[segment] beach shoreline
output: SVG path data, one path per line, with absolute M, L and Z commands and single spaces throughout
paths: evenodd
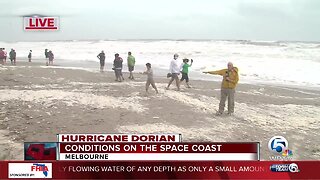
M 190 71 L 190 77 L 197 80 L 212 81 L 210 80 L 220 81 L 219 77 L 201 74 L 204 71 L 208 71 L 226 68 L 227 63 L 231 61 L 236 68 L 238 66 L 241 83 L 254 84 L 272 84 L 315 89 L 320 88 L 319 73 L 319 53 L 320 43 L 273 41 L 275 42 L 247 41 L 194 41 L 190 40 L 184 41 L 177 41 L 173 40 L 167 41 L 145 41 L 141 40 L 131 41 L 114 41 L 102 40 L 100 41 L 89 40 L 85 41 L 64 41 L 20 42 L 10 43 L 2 42 L 2 47 L 5 47 L 8 52 L 11 47 L 15 49 L 17 53 L 17 62 L 27 62 L 27 57 L 29 50 L 32 50 L 32 61 L 45 64 L 44 51 L 45 48 L 53 51 L 55 57 L 54 62 L 62 66 L 80 68 L 86 69 L 92 71 L 98 70 L 99 62 L 97 55 L 104 49 L 106 57 L 106 69 L 111 72 L 112 63 L 114 59 L 114 54 L 119 53 L 124 60 L 124 69 L 127 70 L 126 61 L 128 51 L 131 51 L 136 59 L 136 70 L 144 70 L 146 63 L 151 63 L 154 71 L 155 75 L 159 76 L 168 73 L 169 65 L 174 53 L 179 54 L 179 64 L 185 58 L 193 59 L 194 63 Z
M 271 154 L 267 147 L 267 143 L 272 136 L 283 135 L 289 142 L 289 146 L 293 151 L 295 160 L 320 159 L 319 137 L 320 93 L 317 89 L 299 88 L 285 85 L 255 84 L 244 84 L 240 81 L 236 91 L 235 115 L 219 117 L 215 116 L 220 96 L 220 81 L 203 81 L 191 79 L 191 89 L 186 88 L 182 82 L 182 92 L 175 91 L 174 85 L 168 90 L 164 90 L 169 79 L 163 78 L 159 74 L 155 76 L 155 81 L 160 92 L 157 96 L 152 88 L 149 89 L 150 93 L 146 94 L 144 89 L 146 76 L 135 73 L 135 81 L 128 80 L 128 73 L 124 72 L 125 82 L 114 82 L 114 73 L 110 71 L 102 73 L 91 71 L 56 66 L 46 67 L 40 62 L 26 63 L 22 62 L 15 66 L 0 66 L 0 101 L 1 105 L 0 114 L 0 159 L 23 160 L 23 142 L 42 141 L 56 141 L 56 134 L 61 133 L 182 133 L 183 141 L 242 142 L 261 142 L 261 159 L 268 160 Z

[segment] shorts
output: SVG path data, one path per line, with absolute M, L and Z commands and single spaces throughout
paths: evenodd
M 149 87 L 151 83 L 152 87 L 155 87 L 155 81 L 153 79 L 149 79 L 148 77 L 146 84 L 147 87 Z
M 118 78 L 119 76 L 119 79 L 122 75 L 122 69 L 116 68 L 114 69 L 116 78 Z
M 189 78 L 187 73 L 182 73 L 182 79 L 181 77 L 180 81 L 186 80 L 186 82 L 189 82 Z
M 128 66 L 128 70 L 131 72 L 134 71 L 134 66 Z
M 172 73 L 171 78 L 172 79 L 179 79 L 178 75 L 180 74 L 178 73 Z
M 105 65 L 105 61 L 104 60 L 100 60 L 100 66 L 104 66 Z

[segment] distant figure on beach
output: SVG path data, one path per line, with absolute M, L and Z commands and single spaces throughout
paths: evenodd
M 179 79 L 180 69 L 181 69 L 179 65 L 178 64 L 178 60 L 177 60 L 179 56 L 178 54 L 174 54 L 174 59 L 171 61 L 169 71 L 169 75 L 168 73 L 167 77 L 171 77 L 171 78 L 166 88 L 168 90 L 171 84 L 174 80 L 176 81 L 176 85 L 179 92 L 180 90 L 180 83 Z
M 97 57 L 100 61 L 100 72 L 103 72 L 105 64 L 105 54 L 103 50 L 102 49 L 101 53 L 98 54 Z
M 48 55 L 48 51 L 49 53 L 48 49 L 45 49 L 45 58 L 46 58 L 50 57 Z
M 128 66 L 128 69 L 130 73 L 129 79 L 134 80 L 133 74 L 135 63 L 135 58 L 132 54 L 131 52 L 128 52 L 127 62 Z
M 6 53 L 5 48 L 3 48 L 4 56 L 4 64 L 6 63 L 7 55 L 7 51 Z
M 145 86 L 146 92 L 147 94 L 148 92 L 148 90 L 150 85 L 150 83 L 155 90 L 157 94 L 158 92 L 158 91 L 155 84 L 153 77 L 153 71 L 151 67 L 151 64 L 149 63 L 146 64 L 147 70 L 144 72 L 142 73 L 147 75 L 146 88 Z
M 50 50 L 48 53 L 49 64 L 47 65 L 53 65 L 54 55 L 52 51 Z
M 183 59 L 182 70 L 181 69 L 182 76 L 180 80 L 180 83 L 184 81 L 185 79 L 186 81 L 187 87 L 190 88 L 191 88 L 189 84 L 189 76 L 188 78 L 189 67 L 191 67 L 193 63 L 193 59 L 191 59 L 191 63 L 190 65 L 188 64 L 189 60 L 190 59 Z
M 122 82 L 120 81 L 124 80 L 122 73 L 122 69 L 123 65 L 122 66 L 123 60 L 119 55 L 117 52 L 115 55 L 115 58 L 113 64 L 113 69 L 115 72 L 116 80 L 114 81 Z
M 233 67 L 233 65 L 230 61 L 227 66 L 229 68 L 216 71 L 212 71 L 202 72 L 216 75 L 220 75 L 223 76 L 223 80 L 221 86 L 221 96 L 219 106 L 219 110 L 217 113 L 217 115 L 222 115 L 224 111 L 225 103 L 225 102 L 228 96 L 228 114 L 231 115 L 234 113 L 234 99 L 235 89 L 237 85 L 239 78 L 238 73 L 238 69 L 237 67 Z
M 14 49 L 11 49 L 10 53 L 9 51 L 9 58 L 11 62 L 11 65 L 16 65 L 16 51 Z
M 3 49 L 5 48 L 0 48 L 0 64 L 4 65 L 5 61 L 4 62 L 5 57 L 4 50 Z
M 48 58 L 48 49 L 45 49 L 45 53 L 46 63 L 47 67 L 49 65 Z
M 28 55 L 28 59 L 30 63 L 31 62 L 32 54 L 32 50 L 30 50 Z

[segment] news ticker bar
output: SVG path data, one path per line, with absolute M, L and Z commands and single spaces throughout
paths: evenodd
M 147 160 L 151 161 L 162 160 L 192 160 L 196 161 L 217 160 L 254 160 L 258 160 L 257 154 L 253 153 L 218 153 L 220 154 L 214 153 L 201 153 L 199 154 L 193 153 L 139 153 L 85 153 L 59 153 L 59 160 L 73 160 L 77 161 L 82 160 L 99 160 L 103 161 L 108 160 L 132 160 L 139 161 L 137 160 L 143 161 Z
M 0 161 L 0 179 L 19 178 L 43 178 L 66 179 L 139 179 L 320 179 L 320 174 L 317 169 L 320 169 L 320 161 L 107 161 L 103 162 L 99 161 L 44 161 L 39 162 L 37 161 L 28 162 L 24 161 Z

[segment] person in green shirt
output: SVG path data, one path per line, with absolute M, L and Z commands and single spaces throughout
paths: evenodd
M 131 55 L 133 54 L 130 52 L 128 52 L 127 62 L 128 64 L 128 69 L 130 73 L 129 79 L 134 80 L 133 74 L 132 72 L 134 71 L 135 61 L 135 57 Z
M 182 67 L 182 72 L 181 70 L 182 76 L 181 80 L 180 78 L 180 83 L 185 80 L 186 80 L 187 87 L 190 88 L 191 88 L 189 84 L 189 79 L 188 75 L 189 67 L 191 67 L 193 63 L 193 61 L 191 58 L 191 62 L 190 66 L 189 63 L 188 65 L 189 59 L 183 59 L 183 63 L 181 67 Z

